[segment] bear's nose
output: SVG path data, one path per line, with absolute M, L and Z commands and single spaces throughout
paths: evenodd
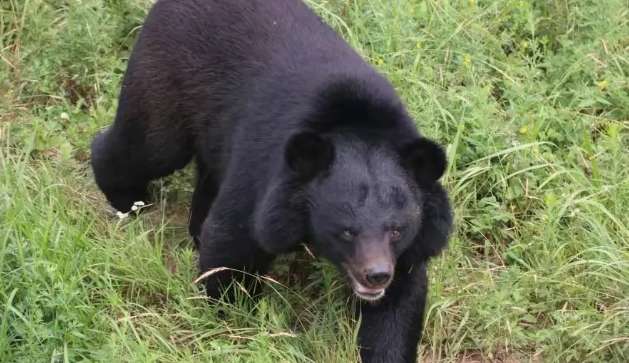
M 377 268 L 368 271 L 365 276 L 365 280 L 374 287 L 379 287 L 387 284 L 391 277 L 391 273 L 386 269 L 377 269 Z

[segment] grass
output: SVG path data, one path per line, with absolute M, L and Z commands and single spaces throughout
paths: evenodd
M 448 250 L 431 264 L 431 292 L 422 350 L 426 362 L 488 361 L 535 362 L 629 362 L 629 216 L 629 3 L 625 0 L 474 1 L 398 0 L 313 1 L 310 5 L 395 84 L 424 133 L 448 145 L 450 165 L 444 180 L 456 209 L 456 230 Z M 207 306 L 196 284 L 195 254 L 186 232 L 187 207 L 191 192 L 189 169 L 155 184 L 155 205 L 138 218 L 119 220 L 110 213 L 90 174 L 88 145 L 95 132 L 112 121 L 125 62 L 150 2 L 143 0 L 0 0 L 0 362 L 64 362 L 87 361 L 144 362 L 347 362 L 356 360 L 356 324 L 351 318 L 347 291 L 331 266 L 301 253 L 277 264 L 260 303 L 254 309 L 244 296 L 237 306 Z M 225 319 L 217 319 L 218 308 L 225 312 Z

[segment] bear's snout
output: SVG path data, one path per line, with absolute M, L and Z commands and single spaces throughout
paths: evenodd
M 391 279 L 392 273 L 392 269 L 387 266 L 379 265 L 367 271 L 365 275 L 365 279 L 370 286 L 374 288 L 382 287 L 386 287 Z
M 365 267 L 359 268 L 356 274 L 351 274 L 354 278 L 356 283 L 360 285 L 361 290 L 377 291 L 386 289 L 390 283 L 392 279 L 394 271 L 394 264 L 385 257 L 387 256 L 379 256 L 373 261 L 368 261 Z
M 390 245 L 386 239 L 358 239 L 354 254 L 344 265 L 351 282 L 354 292 L 359 298 L 369 301 L 374 301 L 383 297 L 386 289 L 390 284 L 393 278 L 395 265 L 394 258 Z
M 391 282 L 393 275 L 393 266 L 391 263 L 390 267 L 384 265 L 365 270 L 361 273 L 359 273 L 354 269 L 351 268 L 351 266 L 345 265 L 346 272 L 351 282 L 352 288 L 356 296 L 363 300 L 372 302 L 380 299 L 385 295 L 385 291 Z

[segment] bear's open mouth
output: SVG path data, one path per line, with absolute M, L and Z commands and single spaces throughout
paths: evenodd
M 351 282 L 352 289 L 355 295 L 359 298 L 366 301 L 370 302 L 374 302 L 382 298 L 385 294 L 385 288 L 380 288 L 376 289 L 365 286 L 358 281 L 354 276 L 349 268 L 346 268 L 346 272 Z
M 382 298 L 385 294 L 385 289 L 368 289 L 368 291 L 364 291 L 363 292 L 362 287 L 353 286 L 353 290 L 355 295 L 361 299 L 366 301 L 373 302 L 378 300 Z

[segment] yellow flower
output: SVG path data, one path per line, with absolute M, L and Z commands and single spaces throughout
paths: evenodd
M 467 67 L 469 67 L 471 64 L 471 56 L 468 54 L 464 54 L 463 64 Z

